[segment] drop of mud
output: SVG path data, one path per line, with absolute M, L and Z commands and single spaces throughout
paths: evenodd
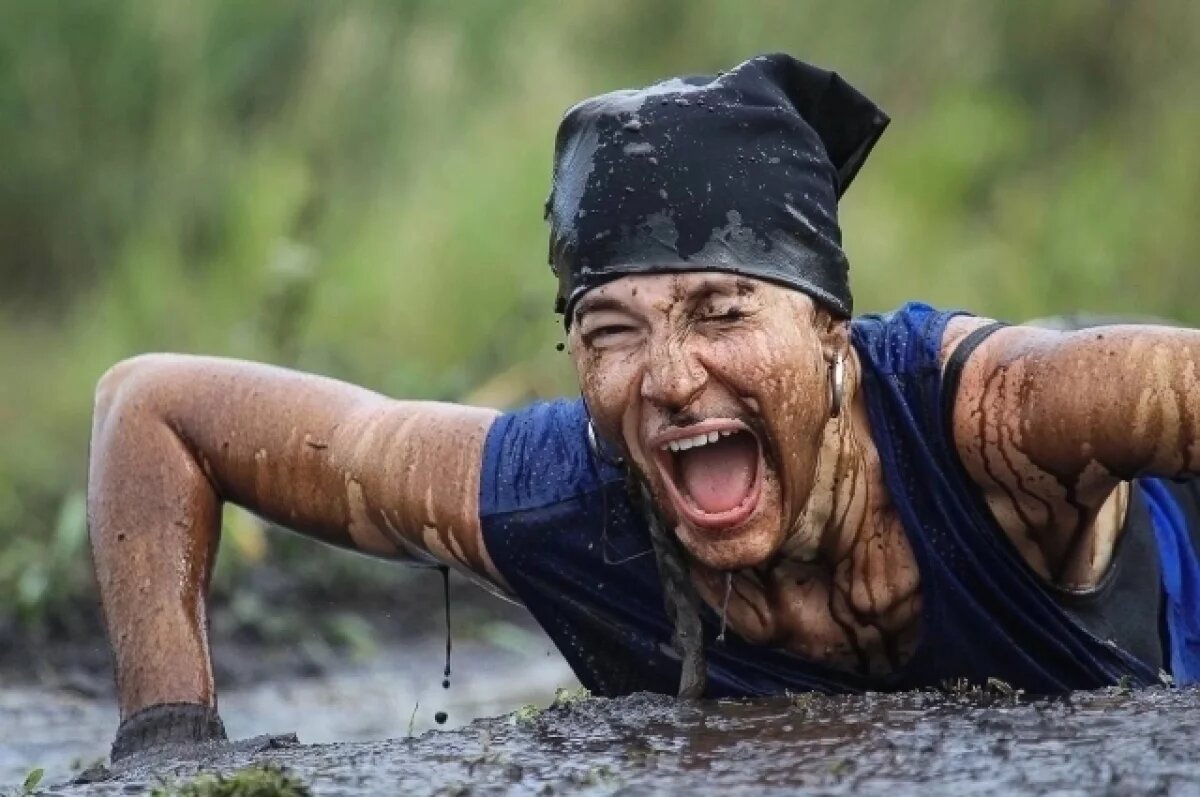
M 445 609 L 446 646 L 443 688 L 447 690 L 450 686 L 452 641 L 450 619 L 450 605 L 449 572 L 448 567 L 442 566 L 440 569 L 443 580 L 444 603 Z
M 727 621 L 727 610 L 732 587 L 732 572 L 727 572 L 724 595 L 722 603 L 720 630 L 716 640 L 719 645 L 724 645 L 726 639 Z

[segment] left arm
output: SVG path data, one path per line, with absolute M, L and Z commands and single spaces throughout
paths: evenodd
M 1020 547 L 1041 549 L 1045 574 L 1059 573 L 1120 483 L 1141 476 L 1179 477 L 1200 473 L 1200 331 L 1157 326 L 1108 326 L 1067 332 L 1024 327 L 1003 328 L 986 339 L 965 365 L 954 411 L 954 435 L 959 454 L 970 476 L 981 486 L 995 517 Z

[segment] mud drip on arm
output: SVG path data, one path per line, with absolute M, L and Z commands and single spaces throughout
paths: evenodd
M 455 563 L 503 587 L 482 544 L 477 505 L 479 467 L 483 445 L 495 411 L 426 402 L 400 402 L 335 380 L 237 360 L 154 354 L 117 365 L 103 378 L 97 390 L 89 470 L 88 517 L 96 576 L 115 660 L 122 718 L 156 703 L 216 704 L 207 637 L 206 596 L 217 545 L 222 502 L 235 503 L 272 522 L 321 541 L 375 555 L 426 564 Z M 444 678 L 449 680 L 449 638 Z
M 442 685 L 445 690 L 450 688 L 452 640 L 450 610 L 449 571 L 448 567 L 440 567 L 443 583 L 446 637 L 445 662 Z
M 1191 477 L 1200 472 L 1200 333 L 1190 330 L 1144 326 L 1114 326 L 1067 333 L 1019 327 L 1000 330 L 986 340 L 966 364 L 955 408 L 955 435 L 961 458 L 971 476 L 983 489 L 993 515 L 1027 561 L 1045 579 L 1078 587 L 1091 586 L 1106 573 L 1127 498 L 1118 485 L 1138 477 Z
M 445 566 L 438 567 L 442 578 L 445 616 L 446 645 L 445 650 L 445 663 L 443 673 L 442 687 L 447 690 L 450 688 L 452 639 L 450 616 L 449 568 Z M 435 722 L 440 725 L 444 724 L 448 719 L 447 711 L 437 711 L 434 716 Z

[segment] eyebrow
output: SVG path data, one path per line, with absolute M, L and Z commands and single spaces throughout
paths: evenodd
M 755 286 L 752 281 L 740 277 L 730 280 L 706 279 L 687 293 L 685 297 L 680 297 L 687 305 L 693 307 L 714 296 L 749 296 L 755 292 Z M 575 323 L 579 323 L 587 313 L 603 311 L 630 312 L 630 308 L 621 300 L 608 296 L 584 296 L 573 310 Z
M 739 297 L 751 295 L 755 290 L 754 284 L 748 280 L 737 278 L 733 280 L 704 280 L 686 295 L 685 300 L 689 306 L 695 306 L 710 298 L 735 296 Z

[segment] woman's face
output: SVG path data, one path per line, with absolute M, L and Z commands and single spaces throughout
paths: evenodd
M 711 568 L 727 570 L 756 566 L 766 561 L 789 535 L 813 488 L 817 458 L 830 409 L 829 362 L 845 344 L 846 328 L 800 292 L 750 278 L 715 272 L 626 276 L 590 291 L 576 303 L 568 342 L 584 396 L 600 436 L 619 445 L 647 481 L 656 504 L 692 556 Z

